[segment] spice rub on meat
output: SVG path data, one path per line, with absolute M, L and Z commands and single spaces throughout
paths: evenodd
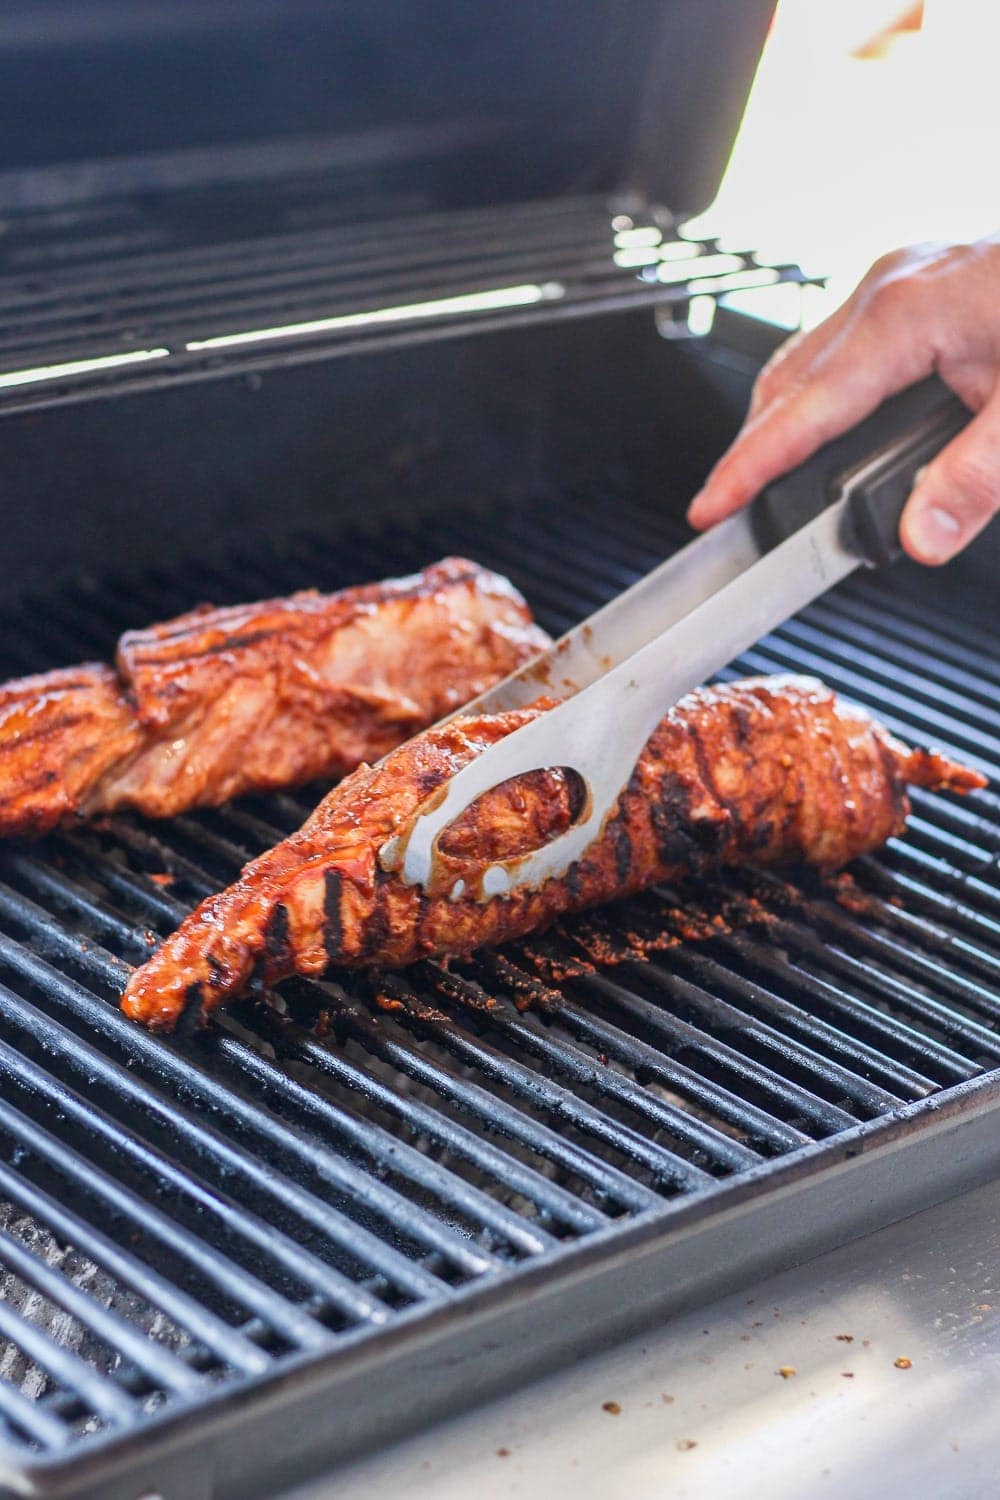
M 300 830 L 246 866 L 236 884 L 204 901 L 131 978 L 122 1001 L 127 1015 L 155 1029 L 170 1030 L 189 1006 L 202 1017 L 242 992 L 253 977 L 271 984 L 293 973 L 317 976 L 329 965 L 401 967 L 429 955 L 460 955 L 541 929 L 558 917 L 712 864 L 807 862 L 833 870 L 902 831 L 908 811 L 906 784 L 961 790 L 983 785 L 983 778 L 933 753 L 909 750 L 867 715 L 809 677 L 759 678 L 693 692 L 672 709 L 654 732 L 600 837 L 563 877 L 489 901 L 429 894 L 381 868 L 379 852 L 438 786 L 483 750 L 545 710 L 543 705 L 494 716 L 458 717 L 407 742 L 375 767 L 363 766 L 328 794 Z M 574 815 L 572 778 L 556 770 L 530 773 L 487 793 L 444 833 L 438 845 L 448 890 L 461 879 L 469 893 L 490 861 L 516 855 L 567 829 Z
M 206 607 L 120 638 L 115 667 L 91 663 L 0 685 L 0 836 L 37 836 L 72 819 L 128 808 L 161 818 L 195 807 L 217 805 L 236 795 L 340 776 L 367 760 L 376 760 L 416 732 L 484 691 L 548 644 L 521 597 L 505 579 L 469 561 L 448 558 L 415 575 L 324 595 L 314 592 L 229 608 Z

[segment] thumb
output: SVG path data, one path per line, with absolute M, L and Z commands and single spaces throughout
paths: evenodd
M 906 552 L 918 562 L 933 565 L 945 563 L 960 552 L 1000 509 L 1000 383 L 975 419 L 923 470 L 904 511 L 900 525 L 900 538 Z

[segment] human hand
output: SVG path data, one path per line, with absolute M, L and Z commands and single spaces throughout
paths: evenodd
M 965 246 L 922 245 L 893 252 L 876 262 L 847 301 L 820 326 L 788 339 L 759 374 L 744 427 L 687 511 L 690 523 L 699 529 L 709 528 L 750 501 L 769 481 L 795 467 L 825 443 L 863 419 L 887 397 L 935 371 L 978 416 L 921 472 L 901 519 L 900 539 L 909 556 L 924 564 L 943 564 L 966 546 L 1000 508 L 1000 235 Z

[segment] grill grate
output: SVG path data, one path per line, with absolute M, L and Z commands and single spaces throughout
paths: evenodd
M 207 1034 L 161 1042 L 124 1021 L 115 1004 L 128 968 L 198 899 L 306 815 L 308 796 L 279 795 L 151 826 L 125 817 L 28 847 L 0 849 L 0 1200 L 0 1425 L 23 1466 L 180 1416 L 277 1373 L 378 1340 L 542 1266 L 555 1275 L 587 1243 L 613 1248 L 626 1225 L 669 1216 L 686 1203 L 722 1207 L 729 1187 L 814 1151 L 976 1077 L 1000 1062 L 1000 807 L 992 787 L 965 800 L 918 792 L 911 829 L 837 888 L 749 871 L 697 891 L 661 889 L 447 970 L 429 962 L 404 975 L 282 985 L 280 1014 L 246 1001 Z M 645 571 L 677 541 L 669 523 L 626 497 L 600 503 L 581 497 L 508 507 L 484 529 L 475 514 L 330 541 L 311 537 L 268 559 L 199 560 L 179 579 L 148 573 L 121 587 L 88 585 L 24 606 L 3 633 L 5 675 L 109 652 L 119 630 L 209 597 L 222 603 L 313 583 L 329 588 L 415 565 L 446 549 L 468 552 L 508 572 L 532 599 L 544 624 L 558 631 Z M 814 670 L 917 743 L 929 736 L 997 777 L 1000 669 L 988 639 L 942 607 L 934 614 L 875 579 L 846 585 L 745 655 L 740 671 Z
M 261 224 L 258 205 L 248 224 L 226 216 L 217 200 L 194 211 L 186 199 L 110 205 L 106 220 L 83 211 L 68 238 L 65 213 L 25 211 L 11 219 L 0 256 L 0 293 L 6 313 L 0 337 L 0 412 L 70 401 L 107 389 L 132 390 L 319 358 L 367 347 L 505 325 L 527 319 L 581 316 L 616 307 L 660 305 L 683 310 L 693 296 L 811 279 L 793 265 L 765 263 L 749 252 L 724 249 L 714 239 L 684 239 L 668 215 L 613 216 L 603 198 L 512 204 L 501 210 L 429 211 L 417 202 L 357 223 L 344 223 L 343 202 L 311 178 L 308 187 L 287 182 Z M 208 214 L 206 235 L 192 238 L 191 223 Z

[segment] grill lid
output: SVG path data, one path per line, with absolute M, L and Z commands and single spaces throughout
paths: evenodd
M 400 0 L 215 0 L 192 7 L 186 0 L 94 0 L 83 8 L 57 0 L 17 0 L 0 16 L 0 122 L 8 170 L 0 172 L 0 205 L 16 208 L 77 204 L 254 176 L 279 183 L 291 167 L 339 177 L 348 218 L 367 218 L 380 197 L 398 194 L 401 176 L 430 209 L 451 209 L 527 199 L 634 192 L 688 214 L 711 202 L 729 153 L 773 7 L 771 0 L 698 0 L 592 0 L 508 0 L 504 5 Z
M 9 312 L 0 336 L 0 414 L 234 374 L 258 374 L 333 355 L 653 303 L 672 308 L 683 331 L 691 298 L 800 275 L 678 236 L 678 223 L 713 199 L 732 142 L 773 5 L 764 0 L 729 6 L 722 0 L 659 0 L 475 4 L 237 0 L 97 0 L 83 8 L 53 0 L 19 0 L 0 14 L 0 123 L 6 150 L 0 168 L 0 298 Z

